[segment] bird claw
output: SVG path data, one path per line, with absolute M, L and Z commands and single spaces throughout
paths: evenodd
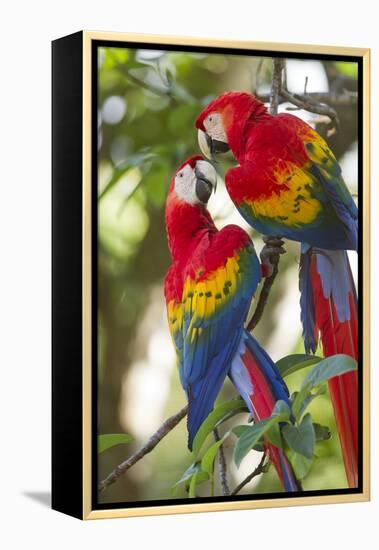
M 262 266 L 262 273 L 264 277 L 270 277 L 274 270 L 274 268 L 279 262 L 280 255 L 284 254 L 287 251 L 283 248 L 284 242 L 280 237 L 276 236 L 263 236 L 263 240 L 265 244 L 260 253 L 260 257 Z

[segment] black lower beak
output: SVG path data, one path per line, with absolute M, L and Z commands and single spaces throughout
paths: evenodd
M 205 178 L 203 177 L 197 177 L 196 180 L 196 189 L 195 187 L 197 197 L 202 203 L 207 204 L 208 201 L 212 193 L 213 187 L 211 182 Z
M 210 138 L 207 134 L 207 138 L 209 138 L 210 142 L 209 146 L 211 151 L 211 155 L 218 153 L 225 153 L 230 150 L 228 143 L 214 139 Z
M 205 157 L 208 159 L 213 160 L 216 153 L 225 153 L 230 149 L 228 143 L 220 140 L 214 139 L 206 132 L 200 129 L 198 131 L 198 141 L 200 149 Z

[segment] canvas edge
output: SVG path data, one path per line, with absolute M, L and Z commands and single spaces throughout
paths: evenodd
M 363 502 L 370 501 L 370 253 L 370 49 L 340 46 L 329 46 L 212 39 L 95 31 L 83 31 L 83 235 L 83 303 L 83 491 L 83 516 L 85 520 L 174 514 L 225 511 L 278 507 Z M 338 495 L 327 495 L 233 502 L 201 503 L 142 507 L 136 508 L 112 508 L 92 511 L 91 419 L 92 403 L 91 387 L 91 269 L 91 183 L 92 179 L 91 166 L 91 105 L 92 44 L 94 40 L 159 44 L 263 50 L 278 52 L 306 53 L 355 56 L 363 58 L 363 140 L 364 144 L 363 157 L 363 252 L 365 259 L 363 274 L 363 283 L 365 290 L 363 305 L 363 358 L 365 366 L 363 381 L 363 489 L 361 493 Z

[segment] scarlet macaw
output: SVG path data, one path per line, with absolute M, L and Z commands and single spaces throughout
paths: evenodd
M 225 181 L 228 193 L 245 220 L 258 231 L 266 235 L 279 235 L 302 243 L 300 269 L 301 313 L 306 351 L 315 353 L 320 335 L 325 357 L 343 352 L 357 359 L 358 354 L 357 333 L 357 296 L 346 250 L 357 250 L 357 207 L 343 179 L 340 166 L 324 139 L 313 129 L 299 118 L 289 114 L 270 115 L 264 104 L 250 94 L 241 92 L 229 92 L 218 97 L 205 108 L 196 121 L 200 147 L 206 156 L 211 157 L 213 153 L 231 150 L 239 165 L 227 171 Z M 337 424 L 349 486 L 356 487 L 358 483 L 358 378 L 355 370 L 330 380 L 329 387 Z
M 172 264 L 165 277 L 164 291 L 167 305 L 168 321 L 178 360 L 180 379 L 188 400 L 188 447 L 192 449 L 193 440 L 199 428 L 212 409 L 217 396 L 228 374 L 255 419 L 259 420 L 270 416 L 277 400 L 283 400 L 289 405 L 288 390 L 274 363 L 253 337 L 243 328 L 251 300 L 262 276 L 262 270 L 252 242 L 247 233 L 238 226 L 230 225 L 218 231 L 207 209 L 207 202 L 216 186 L 217 177 L 213 166 L 201 157 L 197 156 L 189 159 L 181 165 L 172 179 L 167 198 L 165 216 L 169 248 L 172 256 Z M 267 444 L 267 450 L 285 490 L 290 491 L 301 490 L 290 465 L 282 449 Z

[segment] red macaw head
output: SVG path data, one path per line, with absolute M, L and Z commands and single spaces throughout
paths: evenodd
M 169 248 L 173 257 L 178 258 L 188 253 L 188 249 L 195 240 L 196 233 L 205 227 L 214 228 L 212 219 L 207 209 L 207 204 L 212 192 L 216 188 L 217 174 L 212 164 L 205 160 L 200 156 L 194 156 L 184 162 L 177 170 L 172 178 L 166 203 L 165 217 Z
M 193 156 L 185 161 L 177 170 L 171 182 L 169 191 L 168 200 L 175 199 L 180 202 L 194 206 L 199 205 L 206 206 L 211 195 L 216 189 L 217 179 L 217 174 L 213 166 L 201 156 Z
M 225 152 L 231 149 L 235 157 L 238 157 L 242 145 L 243 131 L 247 121 L 254 117 L 258 119 L 260 117 L 267 114 L 266 108 L 262 102 L 257 99 L 251 94 L 244 92 L 229 92 L 220 96 L 211 102 L 202 112 L 196 120 L 196 126 L 198 129 L 198 135 L 199 145 L 202 152 L 207 158 L 212 158 L 214 153 Z

